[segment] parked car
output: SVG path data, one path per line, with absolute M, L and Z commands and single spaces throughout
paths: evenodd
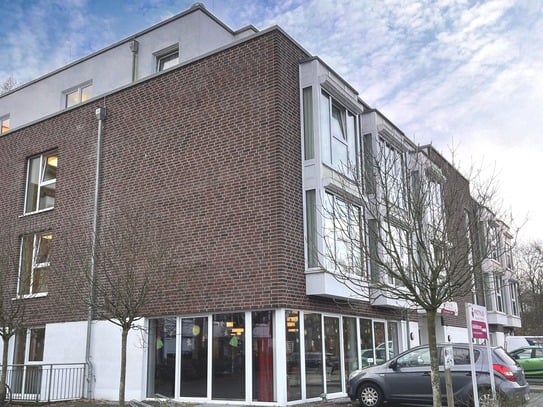
M 361 350 L 362 363 L 362 367 L 380 364 L 384 363 L 385 361 L 394 357 L 393 342 L 389 341 L 388 346 L 389 344 L 388 359 L 386 356 L 386 350 L 385 343 L 380 343 L 375 349 L 375 354 L 374 349 L 370 348 Z
M 510 352 L 509 353 L 522 368 L 526 377 L 529 378 L 543 378 L 543 346 L 525 346 Z
M 405 406 L 432 405 L 432 389 L 430 379 L 430 356 L 429 349 L 426 345 L 410 349 L 382 365 L 374 366 L 352 372 L 349 377 L 347 393 L 351 400 L 358 400 L 362 407 L 381 407 L 385 402 Z M 529 398 L 529 386 L 521 369 L 502 347 L 494 347 L 492 351 L 492 368 L 499 400 L 504 400 L 503 406 L 523 405 Z M 454 364 L 451 369 L 454 397 L 458 406 L 473 406 L 473 394 L 471 368 L 468 344 L 438 344 L 438 350 L 440 357 L 440 372 L 444 371 L 443 346 L 452 346 Z M 479 397 L 481 401 L 491 398 L 491 388 L 487 347 L 480 345 L 474 345 L 474 355 Z M 441 389 L 444 405 L 446 405 L 445 375 L 441 374 Z

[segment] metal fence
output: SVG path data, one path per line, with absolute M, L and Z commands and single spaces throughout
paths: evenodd
M 47 402 L 80 399 L 84 397 L 85 385 L 86 367 L 86 363 L 69 363 L 67 364 L 44 364 L 10 365 L 7 368 L 7 375 L 6 382 L 11 389 L 13 401 L 24 401 Z

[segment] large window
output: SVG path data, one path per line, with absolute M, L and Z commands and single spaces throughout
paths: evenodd
M 346 202 L 340 198 L 330 193 L 326 193 L 324 202 L 325 256 L 326 265 L 329 270 L 339 270 L 343 273 L 354 273 L 361 274 L 362 270 L 361 251 L 361 212 L 359 207 Z
M 497 274 L 494 278 L 495 291 L 496 311 L 500 312 L 504 312 L 503 293 L 503 285 L 502 276 Z
M 148 389 L 147 393 L 148 397 L 153 397 L 156 393 L 174 398 L 175 378 L 176 346 L 176 318 L 167 318 L 153 319 L 149 320 L 149 329 L 148 344 L 149 348 L 148 355 L 148 378 L 147 385 Z M 182 382 L 181 388 L 181 392 L 183 392 L 184 387 Z
M 388 141 L 380 137 L 379 140 L 379 161 L 380 181 L 383 198 L 389 205 L 393 205 L 400 208 L 404 208 L 406 204 L 405 181 L 405 164 L 402 152 Z
M 231 313 L 229 314 L 217 314 L 213 315 L 213 335 L 212 344 L 213 348 L 212 365 L 212 399 L 222 399 L 245 400 L 245 313 Z
M 330 96 L 323 92 L 321 95 L 321 118 L 320 122 L 322 139 L 322 158 L 324 162 L 346 175 L 350 173 L 351 167 L 355 162 L 355 144 L 356 122 L 356 116 L 336 102 Z
M 509 285 L 510 289 L 511 303 L 511 311 L 512 315 L 519 316 L 518 299 L 518 283 L 513 281 L 510 281 Z
M 50 266 L 50 258 L 53 236 L 51 232 L 23 236 L 22 240 L 19 285 L 19 295 L 31 295 L 41 293 L 46 293 L 48 289 L 48 283 L 47 283 Z
M 11 373 L 11 378 L 10 382 L 12 392 L 26 396 L 39 394 L 41 389 L 42 379 L 42 370 L 41 366 L 32 366 L 43 362 L 45 338 L 45 327 L 33 328 L 25 330 L 20 330 L 15 337 L 15 342 L 13 358 L 14 367 Z
M 287 310 L 285 315 L 286 333 L 286 348 L 287 370 L 287 401 L 297 400 L 301 399 L 301 365 L 300 342 L 300 323 L 299 319 L 300 315 L 299 311 Z
M 388 271 L 387 278 L 387 283 L 391 285 L 401 285 L 402 283 L 399 279 L 395 278 L 393 274 L 398 274 L 406 277 L 410 276 L 409 242 L 406 230 L 389 223 L 385 223 L 382 232 L 383 249 L 382 256 L 382 262 L 385 268 L 385 271 Z
M 27 179 L 26 194 L 25 213 L 30 213 L 42 210 L 53 208 L 55 203 L 56 178 L 57 174 L 58 156 L 56 152 L 50 152 L 33 157 L 28 160 L 27 167 Z
M 63 92 L 64 96 L 64 107 L 67 108 L 90 99 L 92 91 L 92 83 L 88 82 Z
M 0 134 L 3 134 L 9 131 L 10 129 L 10 119 L 9 115 L 1 117 L 0 118 Z
M 179 63 L 179 45 L 174 45 L 155 54 L 156 60 L 156 71 L 159 72 L 171 68 Z
M 430 225 L 437 229 L 438 233 L 442 235 L 438 237 L 443 237 L 444 229 L 444 215 L 442 191 L 442 184 L 433 180 L 428 181 L 428 220 Z

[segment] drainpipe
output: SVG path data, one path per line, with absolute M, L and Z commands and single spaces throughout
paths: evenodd
M 129 46 L 132 53 L 132 82 L 136 81 L 138 72 L 138 60 L 139 42 L 135 39 L 131 41 Z
M 95 274 L 95 259 L 98 219 L 98 211 L 100 183 L 101 154 L 103 133 L 103 122 L 106 117 L 106 111 L 105 107 L 98 107 L 95 112 L 98 123 L 98 131 L 96 149 L 95 189 L 94 194 L 91 245 L 91 258 L 89 274 L 90 286 L 87 326 L 86 345 L 85 359 L 87 364 L 87 399 L 93 399 L 93 390 L 94 376 L 91 351 L 92 333 L 93 305 L 95 292 L 94 288 Z

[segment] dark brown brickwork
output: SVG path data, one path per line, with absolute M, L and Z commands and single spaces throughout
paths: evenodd
M 278 30 L 273 30 L 254 39 L 112 94 L 98 101 L 63 113 L 0 138 L 0 154 L 2 197 L 1 224 L 12 225 L 19 234 L 51 228 L 56 236 L 74 242 L 91 232 L 97 122 L 94 111 L 98 105 L 107 107 L 104 133 L 100 231 L 113 234 L 119 225 L 110 220 L 120 211 L 129 214 L 147 213 L 159 234 L 151 233 L 149 244 L 169 248 L 175 260 L 164 275 L 156 275 L 152 282 L 152 299 L 145 308 L 145 316 L 181 315 L 205 312 L 260 309 L 280 307 L 383 316 L 388 315 L 363 304 L 349 304 L 322 298 L 308 298 L 305 294 L 300 126 L 299 63 L 307 55 Z M 56 205 L 54 211 L 23 217 L 25 157 L 55 148 L 59 151 Z M 73 288 L 52 276 L 52 287 L 47 297 L 28 300 L 32 321 L 41 323 L 85 318 L 85 309 L 64 306 Z M 57 250 L 53 261 L 62 263 L 62 250 Z

